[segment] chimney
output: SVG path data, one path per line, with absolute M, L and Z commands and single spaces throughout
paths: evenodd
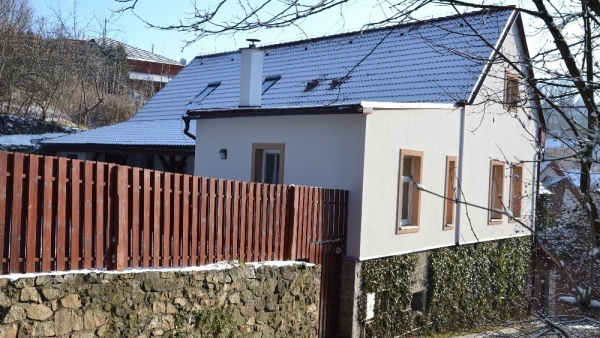
M 250 47 L 241 49 L 241 65 L 240 90 L 239 107 L 261 107 L 262 85 L 263 61 L 263 51 L 257 48 L 256 47 L 255 43 L 261 41 L 256 39 L 247 39 L 250 43 Z

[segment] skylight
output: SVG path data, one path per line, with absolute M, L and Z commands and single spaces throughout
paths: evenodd
M 212 82 L 207 85 L 207 87 L 202 90 L 190 103 L 194 103 L 197 104 L 199 103 L 215 90 L 221 83 L 219 82 Z
M 271 88 L 277 81 L 281 79 L 281 76 L 277 75 L 279 76 L 270 76 L 266 77 L 262 84 L 262 94 L 263 94 Z

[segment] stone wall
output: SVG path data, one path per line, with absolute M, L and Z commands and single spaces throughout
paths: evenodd
M 252 265 L 248 264 L 220 270 L 198 271 L 151 271 L 119 274 L 94 272 L 60 275 L 42 275 L 30 278 L 0 279 L 0 337 L 198 337 L 202 336 L 265 337 L 313 337 L 317 336 L 318 307 L 321 267 L 312 265 L 296 264 L 279 266 L 273 265 Z

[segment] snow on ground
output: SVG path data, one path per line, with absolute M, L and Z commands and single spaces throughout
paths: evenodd
M 13 281 L 23 278 L 31 278 L 41 276 L 52 276 L 74 274 L 87 274 L 92 273 L 115 274 L 144 273 L 142 272 L 184 272 L 225 270 L 244 265 L 249 266 L 255 269 L 261 266 L 279 267 L 283 266 L 300 265 L 312 266 L 315 264 L 293 261 L 272 261 L 253 263 L 241 263 L 237 261 L 223 261 L 216 263 L 202 266 L 182 267 L 160 268 L 128 268 L 124 271 L 120 271 L 99 269 L 89 269 L 62 271 L 47 272 L 41 273 L 30 273 L 14 274 L 0 275 L 0 279 L 9 279 Z

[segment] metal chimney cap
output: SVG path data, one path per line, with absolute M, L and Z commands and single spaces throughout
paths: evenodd
M 251 43 L 250 44 L 249 47 L 252 48 L 256 48 L 256 43 L 262 41 L 258 39 L 249 38 L 245 40 Z

